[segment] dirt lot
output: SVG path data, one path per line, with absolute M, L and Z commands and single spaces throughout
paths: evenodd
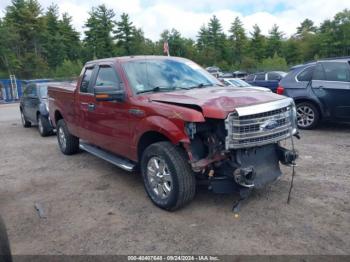
M 350 254 L 350 125 L 324 125 L 316 131 L 303 131 L 301 140 L 295 142 L 301 155 L 298 164 L 291 204 L 286 204 L 291 175 L 290 168 L 284 168 L 285 175 L 268 188 L 255 192 L 244 205 L 238 219 L 233 216 L 231 208 L 236 196 L 216 195 L 200 188 L 193 202 L 177 212 L 169 213 L 161 210 L 153 205 L 147 197 L 139 173 L 129 174 L 106 162 L 86 153 L 82 153 L 68 157 L 60 153 L 55 136 L 40 138 L 36 128 L 25 129 L 21 127 L 17 104 L 0 105 L 0 212 L 6 222 L 14 254 L 203 254 Z M 35 202 L 42 204 L 47 219 L 40 219 L 34 207 Z

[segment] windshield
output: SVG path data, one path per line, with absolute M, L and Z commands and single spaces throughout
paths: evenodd
M 46 85 L 39 85 L 39 96 L 42 98 L 47 98 L 47 94 L 48 88 L 46 87 L 49 87 L 45 84 Z
M 233 85 L 239 87 L 247 87 L 252 86 L 243 80 L 239 79 L 229 79 L 231 80 L 227 80 Z
M 136 93 L 166 91 L 170 91 L 178 89 L 188 89 L 204 87 L 205 86 L 222 85 L 218 80 L 195 63 L 188 60 L 162 59 L 144 59 L 140 60 L 130 61 L 123 64 L 123 67 L 126 73 L 132 87 Z

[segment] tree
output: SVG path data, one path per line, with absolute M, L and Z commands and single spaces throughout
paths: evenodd
M 261 30 L 260 28 L 256 23 L 253 27 L 253 32 L 249 33 L 251 34 L 250 47 L 250 52 L 252 56 L 255 60 L 260 61 L 264 58 L 265 50 L 265 44 L 266 40 L 264 36 L 261 34 Z
M 334 34 L 336 43 L 335 44 L 336 49 L 340 51 L 339 52 L 338 55 L 343 56 L 350 55 L 350 9 L 346 9 L 341 12 L 340 12 L 335 15 L 333 23 L 334 23 Z
M 21 66 L 19 57 L 16 56 L 17 46 L 13 44 L 19 41 L 19 35 L 14 30 L 11 26 L 7 25 L 0 19 L 0 73 L 5 77 L 15 73 L 19 71 Z
M 65 53 L 64 52 L 64 46 L 63 39 L 60 33 L 59 28 L 58 13 L 59 15 L 58 5 L 53 4 L 49 6 L 45 16 L 46 28 L 44 41 L 45 41 L 44 47 L 45 49 L 45 54 L 48 64 L 51 69 L 56 69 L 56 67 L 62 64 L 64 60 Z
M 11 42 L 11 50 L 14 51 L 18 66 L 16 71 L 12 72 L 26 78 L 47 71 L 47 66 L 42 56 L 43 47 L 42 42 L 44 30 L 44 26 L 41 7 L 39 3 L 35 0 L 13 0 L 10 5 L 6 7 L 6 13 L 3 20 L 3 24 L 12 34 L 16 35 L 17 41 Z
M 116 23 L 117 27 L 118 28 L 114 31 L 115 37 L 117 41 L 117 45 L 123 49 L 126 55 L 130 55 L 131 53 L 131 47 L 133 43 L 134 39 L 135 28 L 130 20 L 129 15 L 125 13 L 124 12 L 121 16 L 121 20 L 120 21 Z
M 59 21 L 59 25 L 58 25 L 61 36 L 62 42 L 64 46 L 64 59 L 75 61 L 79 59 L 80 59 L 81 54 L 81 44 L 79 36 L 79 33 L 73 28 L 72 23 L 72 17 L 70 16 L 66 13 L 64 13 L 61 20 Z
M 261 71 L 271 71 L 275 70 L 280 71 L 286 71 L 288 68 L 287 62 L 286 62 L 285 58 L 278 56 L 278 54 L 276 52 L 273 57 L 269 57 L 262 60 L 262 62 L 258 65 L 258 69 Z
M 208 34 L 207 38 L 208 42 L 208 46 L 212 48 L 214 51 L 214 55 L 213 59 L 214 63 L 215 63 L 223 58 L 224 50 L 224 44 L 226 36 L 223 32 L 221 24 L 218 18 L 214 15 L 210 20 L 208 24 L 208 28 L 207 32 Z
M 88 29 L 85 32 L 86 38 L 85 36 L 84 42 L 86 50 L 85 51 L 85 60 L 97 58 L 110 57 L 113 53 L 113 41 L 112 34 L 115 22 L 113 21 L 115 14 L 113 10 L 108 8 L 103 4 L 98 6 L 97 8 L 93 8 L 89 13 L 90 16 L 84 26 Z
M 247 44 L 247 39 L 244 28 L 243 29 L 243 24 L 239 18 L 237 16 L 231 26 L 230 31 L 229 29 L 230 34 L 229 38 L 231 42 L 232 50 L 232 64 L 238 63 L 236 64 L 240 65 L 241 64 L 243 55 L 244 55 L 244 49 L 246 48 Z
M 297 27 L 297 33 L 298 35 L 302 35 L 306 33 L 315 33 L 317 29 L 314 25 L 313 21 L 309 19 L 305 19 L 300 25 L 301 26 Z
M 281 54 L 281 50 L 283 33 L 280 30 L 279 32 L 279 28 L 275 23 L 272 28 L 269 32 L 269 35 L 267 40 L 266 55 L 268 57 L 272 57 L 276 53 L 280 55 Z

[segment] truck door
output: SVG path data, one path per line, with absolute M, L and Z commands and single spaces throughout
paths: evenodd
M 76 99 L 77 110 L 76 119 L 78 127 L 78 133 L 80 138 L 89 142 L 92 142 L 93 138 L 93 134 L 91 133 L 91 129 L 93 129 L 92 125 L 94 125 L 93 118 L 93 114 L 90 113 L 95 109 L 95 100 L 93 92 L 93 87 L 92 78 L 97 69 L 95 66 L 88 66 L 90 67 L 85 67 L 85 69 L 79 88 L 77 91 L 77 101 Z
M 117 154 L 126 155 L 130 147 L 130 133 L 128 121 L 129 116 L 128 111 L 128 105 L 126 101 L 118 102 L 120 101 L 96 101 L 94 97 L 93 106 L 88 105 L 91 107 L 88 111 L 88 117 L 84 120 L 89 122 L 89 127 L 88 131 L 90 135 L 89 141 L 93 144 L 101 147 L 102 148 Z M 122 89 L 123 86 L 114 64 L 102 64 L 97 67 L 93 82 L 94 89 L 110 87 L 114 89 Z
M 322 62 L 318 62 L 315 69 L 312 82 L 312 89 L 314 93 L 325 108 L 325 112 L 327 116 L 334 120 L 341 121 L 346 121 L 350 120 L 350 67 L 349 63 L 342 61 L 326 61 Z

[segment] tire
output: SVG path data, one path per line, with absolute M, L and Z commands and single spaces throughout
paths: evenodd
M 26 119 L 22 110 L 21 108 L 20 112 L 21 116 L 21 121 L 22 125 L 24 128 L 28 128 L 31 127 L 31 122 L 26 120 Z
M 1 217 L 0 218 L 0 261 L 9 262 L 13 261 L 12 260 L 10 246 L 9 242 L 5 225 Z
M 296 105 L 297 115 L 297 122 L 298 128 L 303 129 L 309 130 L 313 129 L 318 125 L 320 118 L 320 114 L 318 110 L 315 105 L 309 102 L 301 102 L 303 103 L 299 103 Z
M 50 123 L 48 119 L 40 114 L 38 114 L 37 118 L 38 126 L 38 130 L 39 132 L 42 137 L 45 137 L 52 134 L 52 128 Z
M 194 173 L 192 171 L 185 153 L 180 147 L 175 146 L 169 142 L 158 142 L 147 147 L 142 155 L 141 164 L 141 170 L 146 192 L 155 205 L 161 208 L 169 211 L 178 209 L 184 206 L 194 198 L 196 189 L 196 182 Z M 156 167 L 158 164 L 158 170 Z
M 58 121 L 57 126 L 57 137 L 59 146 L 62 153 L 66 155 L 71 155 L 77 153 L 79 150 L 79 138 L 69 133 L 67 126 L 64 120 L 62 119 Z

